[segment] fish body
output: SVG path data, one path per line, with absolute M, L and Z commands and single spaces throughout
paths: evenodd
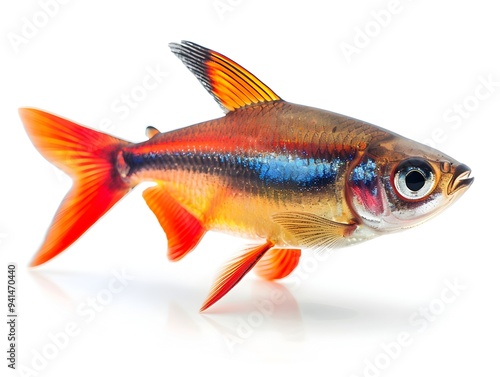
M 374 138 L 384 136 L 383 132 L 362 122 L 328 112 L 281 101 L 252 106 L 233 113 L 228 113 L 225 117 L 167 133 L 159 134 L 144 143 L 124 148 L 122 154 L 125 164 L 124 179 L 133 184 L 145 181 L 161 181 L 171 195 L 198 218 L 203 218 L 207 228 L 236 233 L 246 237 L 271 239 L 277 246 L 292 246 L 296 241 L 273 220 L 273 214 L 292 211 L 312 213 L 341 223 L 355 223 L 357 216 L 347 205 L 345 187 L 347 172 L 353 169 L 367 144 Z
M 164 133 L 148 127 L 149 140 L 135 144 L 92 130 L 40 110 L 20 109 L 21 115 L 31 139 L 44 156 L 72 176 L 75 183 L 59 209 L 33 265 L 44 263 L 68 247 L 123 196 L 141 182 L 156 182 L 156 186 L 145 189 L 143 196 L 167 235 L 169 260 L 179 260 L 196 246 L 208 230 L 219 230 L 263 242 L 233 261 L 221 272 L 201 310 L 206 309 L 222 297 L 253 267 L 263 278 L 276 279 L 288 275 L 298 264 L 301 248 L 328 249 L 349 245 L 416 225 L 439 213 L 464 192 L 472 182 L 469 168 L 441 152 L 366 122 L 331 112 L 284 101 L 248 71 L 223 55 L 190 42 L 171 44 L 171 49 L 195 75 L 226 112 L 224 117 Z

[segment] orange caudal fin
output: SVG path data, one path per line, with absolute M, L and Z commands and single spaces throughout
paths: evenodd
M 201 308 L 200 311 L 203 311 L 207 309 L 223 297 L 253 268 L 270 248 L 274 246 L 272 242 L 268 241 L 266 243 L 248 251 L 246 253 L 230 262 L 222 271 L 212 287 L 211 291 Z
M 32 262 L 32 266 L 40 265 L 54 257 L 71 245 L 121 198 L 132 188 L 125 184 L 116 170 L 115 165 L 116 156 L 120 147 L 129 143 L 97 131 L 89 129 L 62 118 L 39 110 L 28 108 L 21 108 L 19 112 L 28 134 L 34 145 L 45 158 L 73 178 L 73 186 L 61 203 L 50 226 L 42 245 Z

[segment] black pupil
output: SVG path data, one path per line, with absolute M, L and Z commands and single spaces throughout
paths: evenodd
M 421 172 L 413 170 L 413 171 L 408 172 L 408 173 L 405 178 L 405 181 L 408 188 L 413 191 L 418 191 L 424 186 L 425 182 L 425 178 L 422 174 Z

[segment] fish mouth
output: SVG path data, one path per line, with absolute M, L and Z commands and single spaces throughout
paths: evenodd
M 448 186 L 448 190 L 447 191 L 448 195 L 452 195 L 459 191 L 469 187 L 475 179 L 470 176 L 471 170 L 468 166 L 464 164 L 460 164 L 455 170 L 454 174 Z

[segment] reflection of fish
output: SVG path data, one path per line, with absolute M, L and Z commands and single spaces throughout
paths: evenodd
M 261 244 L 233 261 L 221 274 L 202 308 L 206 309 L 227 293 L 255 265 L 258 274 L 271 280 L 287 276 L 297 266 L 301 248 L 332 248 L 351 244 L 416 225 L 438 213 L 464 192 L 471 185 L 470 169 L 438 151 L 367 123 L 334 113 L 286 102 L 249 72 L 223 55 L 190 42 L 170 45 L 171 49 L 195 75 L 227 113 L 224 117 L 163 134 L 151 127 L 147 128 L 148 141 L 135 144 L 92 130 L 39 110 L 21 109 L 20 114 L 33 143 L 45 157 L 72 177 L 75 183 L 58 209 L 45 240 L 32 264 L 38 265 L 47 261 L 68 247 L 121 198 L 140 182 L 152 181 L 158 184 L 144 191 L 143 196 L 167 235 L 169 260 L 179 260 L 197 245 L 207 230 L 225 231 L 263 240 Z

